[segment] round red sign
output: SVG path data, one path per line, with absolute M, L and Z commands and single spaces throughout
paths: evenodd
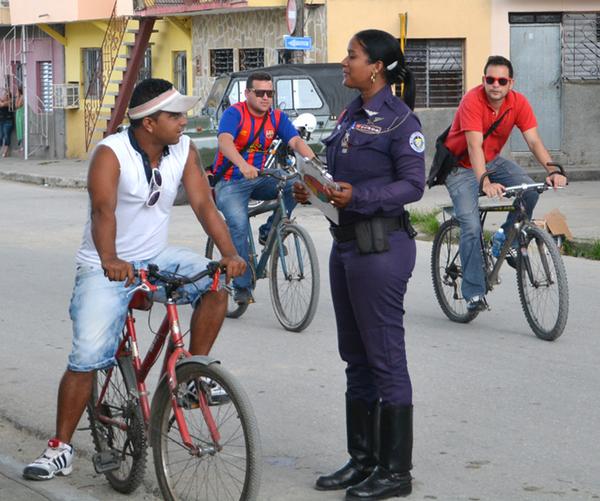
M 297 7 L 296 0 L 288 0 L 287 4 L 286 13 L 286 17 L 288 32 L 291 36 L 294 32 L 296 27 L 297 15 Z

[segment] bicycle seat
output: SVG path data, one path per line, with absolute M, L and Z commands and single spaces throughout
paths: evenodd
M 261 204 L 256 207 L 250 208 L 248 212 L 249 217 L 251 217 L 267 212 L 273 211 L 278 207 L 278 203 L 277 199 L 273 199 L 275 200 L 270 200 L 265 202 Z
M 129 308 L 144 311 L 151 310 L 153 302 L 149 295 L 145 292 L 141 290 L 137 290 L 133 295 L 129 303 Z

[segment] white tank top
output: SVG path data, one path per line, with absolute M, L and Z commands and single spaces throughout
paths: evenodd
M 189 152 L 190 137 L 183 135 L 177 144 L 169 146 L 169 154 L 163 157 L 160 166 L 162 185 L 159 201 L 152 207 L 147 207 L 146 203 L 149 193 L 149 185 L 146 176 L 141 155 L 133 147 L 126 131 L 111 135 L 102 140 L 97 146 L 103 145 L 109 147 L 116 155 L 120 168 L 116 211 L 116 251 L 119 258 L 128 262 L 150 259 L 154 257 L 167 247 L 170 212 L 174 202 Z M 83 239 L 76 258 L 78 264 L 100 265 L 100 260 L 91 235 L 91 204 L 88 204 L 88 217 L 84 230 Z

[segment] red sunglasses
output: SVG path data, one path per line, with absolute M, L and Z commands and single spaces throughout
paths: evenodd
M 501 86 L 505 86 L 509 83 L 510 79 L 511 78 L 507 78 L 503 77 L 497 78 L 490 76 L 485 76 L 485 80 L 486 84 L 491 85 L 493 85 L 496 81 Z

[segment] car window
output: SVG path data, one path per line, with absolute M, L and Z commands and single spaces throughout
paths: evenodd
M 277 107 L 290 110 L 319 109 L 323 107 L 323 103 L 318 93 L 311 80 L 307 78 L 299 78 L 297 79 L 281 79 L 277 81 Z
M 246 82 L 242 80 L 237 80 L 239 81 L 234 81 L 228 95 L 229 99 L 230 105 L 232 105 L 238 102 L 242 101 L 242 102 L 246 100 L 244 92 L 246 87 Z

